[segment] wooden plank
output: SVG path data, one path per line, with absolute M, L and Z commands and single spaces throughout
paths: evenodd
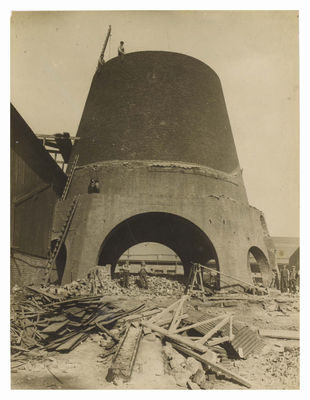
M 42 186 L 38 188 L 37 188 L 26 194 L 21 196 L 18 198 L 13 198 L 13 204 L 16 205 L 24 201 L 33 196 L 50 187 L 52 185 L 50 184 L 46 184 Z
M 179 304 L 174 314 L 171 324 L 169 328 L 169 332 L 172 333 L 175 331 L 180 321 L 179 316 L 181 310 L 183 315 L 183 307 L 184 301 L 186 301 L 187 300 L 189 296 L 187 295 L 183 295 L 180 300 Z M 178 320 L 178 324 L 177 322 Z
M 71 349 L 75 344 L 81 340 L 82 340 L 88 335 L 83 332 L 77 334 L 67 341 L 56 348 L 57 351 L 67 351 Z
M 43 333 L 55 333 L 59 331 L 69 323 L 69 320 L 65 320 L 65 321 L 57 323 L 50 325 L 46 328 L 41 331 Z
M 171 315 L 170 319 L 168 316 L 166 319 L 161 320 L 156 323 L 156 325 L 161 326 L 168 324 L 170 324 L 172 321 L 173 317 Z M 185 319 L 189 317 L 189 315 L 187 314 L 183 314 L 179 317 L 179 321 L 182 321 L 180 320 Z
M 181 300 L 178 300 L 178 301 L 174 303 L 160 313 L 155 316 L 156 317 L 151 318 L 148 322 L 150 323 L 154 323 L 171 311 L 175 308 L 177 307 Z
M 300 333 L 299 331 L 281 330 L 271 330 L 259 329 L 259 332 L 261 336 L 263 336 L 273 338 L 286 339 L 299 340 L 300 338 Z
M 96 326 L 109 336 L 117 343 L 119 342 L 119 338 L 118 338 L 112 334 L 109 330 L 104 327 L 103 325 L 96 323 Z
M 202 352 L 206 352 L 208 349 L 208 347 L 196 343 L 188 338 L 178 335 L 174 333 L 170 333 L 169 331 L 154 324 L 151 324 L 147 322 L 141 322 L 141 325 L 149 327 L 154 331 L 172 340 L 185 345 L 195 350 Z
M 254 283 L 250 283 L 239 279 L 231 276 L 222 272 L 221 272 L 217 270 L 216 269 L 216 273 L 222 275 L 223 275 L 227 277 L 236 281 L 238 281 L 251 287 L 255 287 L 256 286 L 252 284 Z M 214 269 L 207 267 L 203 265 L 201 265 L 199 266 L 203 268 L 214 272 Z
M 233 327 L 232 316 L 230 316 L 229 319 L 229 339 L 230 341 L 233 340 Z
M 197 343 L 199 343 L 203 344 L 211 337 L 221 328 L 226 324 L 229 322 L 229 317 L 226 317 L 213 328 L 208 332 L 207 333 L 204 337 L 200 339 Z
M 204 291 L 203 281 L 201 269 L 200 264 L 199 267 L 199 271 L 200 283 L 201 287 L 202 299 L 204 303 L 205 301 L 204 295 L 205 289 Z
M 147 312 L 141 312 L 140 314 L 136 314 L 130 315 L 124 318 L 123 317 L 124 321 L 131 321 L 145 317 L 160 313 L 162 311 L 158 309 L 154 309 L 156 310 L 145 311 Z
M 199 361 L 203 364 L 205 364 L 215 372 L 218 372 L 235 381 L 251 389 L 252 385 L 252 384 L 240 376 L 223 367 L 220 366 L 220 364 L 217 364 L 211 361 L 207 361 L 202 357 L 204 356 L 199 355 L 193 351 L 187 349 L 179 345 L 172 343 L 172 346 L 178 350 L 192 357 L 193 357 Z
M 227 341 L 231 340 L 229 336 L 224 336 L 226 337 L 222 337 L 214 339 L 210 341 L 208 341 L 208 346 L 214 346 Z
M 32 287 L 30 286 L 26 286 L 26 290 L 27 289 L 34 292 L 46 296 L 44 297 L 48 297 L 50 299 L 58 301 L 61 299 L 61 296 L 57 296 L 47 292 L 39 288 Z
M 181 328 L 175 331 L 175 333 L 179 333 L 184 331 L 187 330 L 200 326 L 207 323 L 215 321 L 221 318 L 226 317 L 229 315 L 227 314 L 223 315 L 223 314 L 216 317 L 209 319 L 198 322 L 191 325 L 189 325 L 183 328 Z

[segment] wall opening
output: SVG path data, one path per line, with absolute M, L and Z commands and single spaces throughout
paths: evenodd
M 62 280 L 63 275 L 65 268 L 67 257 L 67 252 L 66 247 L 63 242 L 60 248 L 56 261 L 57 277 L 53 283 L 54 284 L 60 285 Z M 53 240 L 51 243 L 51 253 L 52 253 L 54 249 L 57 242 L 57 240 Z
M 134 246 L 133 246 L 125 251 L 119 259 L 116 266 L 115 273 L 117 273 L 121 271 L 125 261 L 129 261 L 131 271 L 135 274 L 139 272 L 142 261 L 146 263 L 147 273 L 156 275 L 160 274 L 173 276 L 176 275 L 184 275 L 184 269 L 181 260 L 175 252 L 166 246 L 153 242 L 145 242 Z
M 125 220 L 118 225 L 111 231 L 102 244 L 98 257 L 98 265 L 111 265 L 111 272 L 113 277 L 118 260 L 126 250 L 141 243 L 150 242 L 158 243 L 168 247 L 178 256 L 184 268 L 184 274 L 188 276 L 191 266 L 191 262 L 199 263 L 205 266 L 210 259 L 218 260 L 214 246 L 206 234 L 198 227 L 188 220 L 173 214 L 156 212 L 139 214 Z
M 254 246 L 249 249 L 248 256 L 248 269 L 252 276 L 253 281 L 258 284 L 260 283 L 265 286 L 269 286 L 269 281 L 271 278 L 271 271 L 270 266 L 268 260 L 262 251 L 262 250 L 255 246 Z

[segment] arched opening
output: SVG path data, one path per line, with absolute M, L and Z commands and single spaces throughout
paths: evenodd
M 155 242 L 166 246 L 175 252 L 179 257 L 184 268 L 184 274 L 188 276 L 191 266 L 191 262 L 198 263 L 206 265 L 209 260 L 213 259 L 218 260 L 216 252 L 214 247 L 207 235 L 198 227 L 188 220 L 173 214 L 156 212 L 150 212 L 136 215 L 122 222 L 111 231 L 103 243 L 98 258 L 98 265 L 111 265 L 111 272 L 113 276 L 118 261 L 122 254 L 129 248 L 135 245 L 146 242 Z
M 255 283 L 262 284 L 268 287 L 271 279 L 271 271 L 270 266 L 268 260 L 262 251 L 262 250 L 255 246 L 254 246 L 249 249 L 248 254 L 248 268 L 252 275 L 253 280 Z
M 133 246 L 125 251 L 118 260 L 115 272 L 116 273 L 120 272 L 126 260 L 130 263 L 131 269 L 135 273 L 139 272 L 142 261 L 146 263 L 147 272 L 156 275 L 184 275 L 184 269 L 181 260 L 175 252 L 166 246 L 155 242 L 144 242 Z
M 56 259 L 57 279 L 52 283 L 57 284 L 61 284 L 62 279 L 65 268 L 67 256 L 66 246 L 63 244 L 62 244 L 59 251 L 58 255 Z M 57 242 L 57 240 L 53 240 L 51 243 L 51 253 L 52 253 L 54 249 Z

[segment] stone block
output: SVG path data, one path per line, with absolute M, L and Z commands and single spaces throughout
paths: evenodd
M 176 372 L 179 373 L 183 372 L 184 370 L 183 366 L 181 365 L 177 359 L 171 359 L 169 362 L 170 367 Z
M 200 386 L 204 384 L 206 382 L 206 378 L 204 370 L 198 369 L 194 376 L 192 377 L 192 381 Z
M 193 376 L 197 371 L 199 369 L 203 370 L 202 364 L 194 358 L 192 357 L 188 357 L 186 361 L 186 367 L 185 365 L 186 370 L 190 371 Z
M 152 331 L 150 327 L 143 327 L 143 332 L 145 335 L 153 333 L 152 332 Z
M 215 382 L 217 379 L 216 373 L 210 373 L 206 375 L 206 380 L 208 380 L 210 382 Z
M 175 380 L 177 385 L 182 387 L 186 387 L 191 375 L 191 372 L 187 370 L 185 370 L 181 373 L 176 373 L 175 376 Z
M 205 381 L 204 383 L 200 385 L 200 388 L 204 390 L 208 390 L 210 389 L 210 385 L 208 381 Z
M 207 361 L 213 362 L 213 363 L 217 362 L 217 358 L 218 358 L 217 354 L 211 351 L 208 351 L 201 356 Z
M 227 301 L 223 303 L 223 306 L 226 307 L 234 307 L 239 306 L 237 305 L 241 303 L 236 300 L 234 301 Z
M 199 385 L 198 385 L 190 380 L 187 382 L 187 384 L 190 390 L 200 390 L 200 389 Z
M 145 336 L 145 339 L 149 341 L 156 341 L 156 337 L 154 333 L 150 334 L 149 334 Z

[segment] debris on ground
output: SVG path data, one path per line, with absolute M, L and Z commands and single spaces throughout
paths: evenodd
M 186 287 L 186 279 L 178 280 L 169 276 L 148 276 L 149 291 L 139 288 L 139 278 L 132 275 L 128 289 L 122 287 L 122 280 L 100 276 L 100 269 L 93 271 L 92 278 L 78 280 L 62 287 L 51 285 L 44 287 L 27 286 L 22 288 L 15 285 L 12 291 L 11 312 L 11 372 L 16 376 L 29 373 L 40 374 L 47 373 L 54 382 L 48 384 L 46 388 L 68 388 L 65 377 L 70 364 L 61 364 L 59 356 L 86 351 L 92 344 L 97 360 L 100 388 L 143 388 L 139 375 L 148 379 L 148 374 L 153 373 L 149 388 L 166 388 L 195 390 L 224 389 L 266 388 L 274 382 L 274 388 L 299 388 L 299 295 L 275 293 L 271 296 L 255 296 L 228 288 L 224 291 L 216 291 L 203 302 L 184 294 Z M 157 366 L 152 371 L 140 351 L 144 352 L 148 362 L 153 359 L 152 349 L 161 352 L 156 354 Z M 286 326 L 282 321 L 289 321 L 288 314 L 295 318 Z

